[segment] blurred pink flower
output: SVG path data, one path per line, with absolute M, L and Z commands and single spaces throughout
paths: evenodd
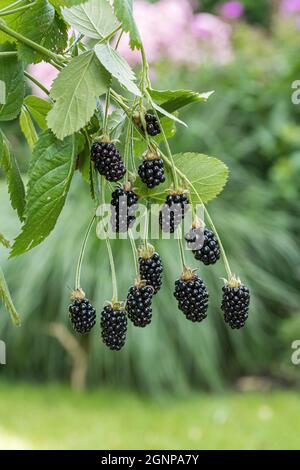
M 244 12 L 244 7 L 241 2 L 237 1 L 228 1 L 221 6 L 220 11 L 221 15 L 228 19 L 236 19 L 240 18 L 243 14 Z
M 282 13 L 286 15 L 290 15 L 294 13 L 300 12 L 300 0 L 282 0 L 280 7 L 281 14 Z
M 230 38 L 231 30 L 230 26 L 216 16 L 204 13 L 195 15 L 191 1 L 185 0 L 178 2 L 171 0 L 161 0 L 153 4 L 149 3 L 144 0 L 135 0 L 135 18 L 140 31 L 149 61 L 155 62 L 166 58 L 174 62 L 190 65 L 195 65 L 208 60 L 214 61 L 218 63 L 225 63 L 232 58 L 232 52 Z M 140 53 L 136 51 L 131 51 L 128 46 L 128 37 L 124 36 L 120 46 L 120 51 L 131 64 L 140 63 Z
M 28 68 L 28 72 L 35 78 L 43 84 L 46 88 L 50 89 L 53 81 L 59 73 L 57 69 L 51 65 L 45 62 L 41 62 L 37 64 L 31 64 Z M 47 96 L 39 87 L 35 85 L 30 81 L 29 82 L 31 87 L 34 95 L 38 96 L 43 97 Z

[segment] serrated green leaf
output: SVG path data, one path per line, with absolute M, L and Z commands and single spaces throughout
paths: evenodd
M 107 0 L 89 0 L 89 1 L 80 5 L 69 8 L 62 11 L 64 17 L 67 22 L 78 31 L 86 36 L 91 38 L 100 39 L 106 36 L 115 29 L 117 21 L 111 6 Z
M 140 35 L 134 18 L 133 11 L 133 0 L 114 0 L 114 10 L 117 17 L 122 24 L 124 31 L 128 32 L 130 37 L 130 45 L 132 49 L 136 48 L 141 50 L 142 45 Z
M 136 77 L 133 71 L 129 65 L 123 57 L 107 43 L 103 43 L 95 46 L 94 50 L 100 62 L 111 75 L 117 79 L 121 85 L 122 85 L 130 92 L 137 96 L 141 96 L 141 92 L 135 83 Z
M 0 55 L 0 79 L 4 84 L 1 88 L 0 113 L 0 121 L 7 121 L 15 119 L 19 115 L 24 97 L 24 73 L 22 64 L 18 57 L 12 56 L 5 57 Z M 0 46 L 0 52 L 16 50 L 12 44 L 6 43 L 1 45 Z
M 62 53 L 67 45 L 67 28 L 63 19 L 59 16 L 54 7 L 50 4 L 48 0 L 38 0 L 27 10 L 18 12 L 12 15 L 5 17 L 5 22 L 9 27 L 31 40 L 47 48 L 56 53 Z M 35 63 L 45 59 L 41 54 L 29 47 L 23 44 L 18 42 L 18 50 L 22 58 L 25 63 Z M 0 41 L 9 37 L 0 33 Z M 10 38 L 9 40 L 15 40 Z
M 52 107 L 51 103 L 39 97 L 31 95 L 27 95 L 24 100 L 24 104 L 30 113 L 32 117 L 40 128 L 41 130 L 45 130 L 48 128 L 46 120 L 46 116 Z
M 190 194 L 190 199 L 194 204 L 201 203 L 199 196 L 203 203 L 207 203 L 217 197 L 222 191 L 228 179 L 228 168 L 223 162 L 216 158 L 202 154 L 194 153 L 182 153 L 174 155 L 174 162 L 176 166 L 189 180 L 194 188 L 189 188 Z M 144 197 L 150 197 L 154 200 L 160 202 L 164 202 L 166 195 L 166 190 L 170 188 L 172 184 L 172 178 L 170 169 L 166 167 L 166 181 L 156 189 L 150 190 L 137 178 L 135 185 L 137 189 L 137 194 Z
M 23 183 L 15 157 L 12 154 L 10 150 L 9 143 L 0 129 L 0 167 L 3 169 L 6 176 L 11 203 L 12 207 L 17 211 L 20 220 L 23 220 L 23 216 L 25 207 L 25 191 Z
M 6 309 L 10 315 L 12 320 L 16 326 L 20 326 L 21 323 L 20 318 L 13 303 L 4 275 L 4 274 L 1 267 L 0 268 L 0 298 L 2 301 Z
M 168 90 L 162 90 L 148 89 L 148 91 L 154 101 L 159 104 L 162 108 L 171 113 L 188 105 L 192 103 L 199 102 L 206 102 L 210 96 L 215 92 L 211 91 L 203 93 L 199 93 L 189 90 L 174 90 L 176 91 Z
M 37 141 L 37 134 L 33 123 L 30 115 L 26 107 L 22 106 L 20 117 L 20 126 L 23 133 L 30 148 L 33 149 L 34 146 Z
M 33 152 L 29 170 L 29 178 L 26 199 L 26 218 L 20 234 L 15 240 L 11 252 L 11 257 L 17 256 L 28 251 L 43 242 L 45 238 L 49 235 L 55 226 L 58 218 L 64 205 L 74 172 L 76 159 L 79 151 L 79 144 L 82 145 L 82 142 L 79 143 L 74 135 L 66 138 L 62 141 L 57 139 L 51 131 L 48 130 L 41 134 Z
M 110 84 L 110 76 L 106 70 L 100 63 L 93 51 L 89 51 L 73 59 L 66 68 L 63 69 L 55 80 L 52 87 L 50 95 L 56 101 L 52 109 L 47 116 L 47 121 L 48 125 L 53 131 L 57 137 L 61 139 L 77 131 L 87 124 L 93 114 L 96 107 L 96 97 L 100 96 L 106 92 Z
M 2 233 L 0 233 L 0 244 L 1 244 L 6 248 L 10 248 L 10 242 L 6 239 Z

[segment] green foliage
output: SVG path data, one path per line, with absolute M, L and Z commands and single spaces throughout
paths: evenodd
M 34 149 L 29 171 L 29 179 L 28 188 L 26 196 L 26 219 L 21 233 L 16 239 L 11 251 L 11 256 L 17 256 L 31 249 L 42 242 L 50 233 L 53 229 L 64 205 L 71 182 L 75 166 L 75 160 L 79 152 L 78 146 L 78 142 L 74 136 L 67 138 L 62 141 L 57 140 L 51 131 L 45 131 L 39 138 L 38 142 Z
M 67 7 L 69 8 L 86 2 L 88 0 L 50 0 L 50 2 L 54 7 L 59 8 L 63 7 Z
M 86 36 L 91 38 L 100 39 L 106 36 L 113 31 L 116 26 L 116 20 L 111 7 L 107 0 L 89 0 L 89 1 L 73 7 L 72 8 L 63 10 L 63 15 L 67 22 L 78 31 Z
M 206 155 L 193 153 L 174 154 L 174 161 L 176 166 L 186 177 L 192 184 L 190 195 L 191 201 L 196 204 L 206 203 L 218 196 L 223 189 L 228 179 L 228 169 L 224 163 L 217 159 Z M 139 179 L 136 184 L 139 194 L 144 197 L 149 197 L 160 203 L 164 202 L 166 195 L 166 190 L 171 186 L 172 180 L 171 174 L 169 169 L 165 183 L 160 185 L 158 189 L 150 190 L 145 187 Z
M 22 106 L 20 117 L 20 126 L 23 133 L 30 148 L 33 149 L 34 146 L 37 141 L 38 137 L 33 123 L 30 114 L 25 106 Z
M 110 74 L 114 77 L 130 92 L 137 96 L 141 96 L 141 92 L 135 83 L 136 77 L 129 65 L 123 57 L 115 50 L 108 44 L 103 43 L 95 46 L 95 51 L 96 55 L 101 63 Z
M 20 326 L 21 322 L 18 314 L 12 300 L 3 272 L 0 265 L 0 299 L 4 305 L 6 309 L 10 315 L 12 320 L 16 326 Z
M 202 102 L 206 102 L 210 96 L 215 92 L 212 91 L 203 93 L 199 93 L 188 90 L 178 90 L 174 91 L 170 90 L 160 90 L 148 89 L 149 92 L 152 98 L 156 103 L 160 104 L 162 108 L 171 113 L 188 105 L 192 103 Z
M 138 29 L 134 19 L 133 12 L 133 0 L 114 0 L 114 7 L 115 13 L 117 17 L 122 24 L 124 30 L 129 33 L 130 37 L 130 44 L 132 49 L 136 48 L 141 50 L 142 45 Z
M 9 121 L 14 119 L 19 115 L 24 97 L 24 85 L 23 66 L 21 61 L 19 61 L 17 56 L 0 56 L 0 80 L 5 83 L 5 104 L 0 104 L 0 121 Z M 15 47 L 11 44 L 5 43 L 0 45 L 0 52 L 5 52 L 14 51 Z
M 46 116 L 52 108 L 52 106 L 50 102 L 43 99 L 39 97 L 31 95 L 27 95 L 24 100 L 24 104 L 32 117 L 40 128 L 42 130 L 46 130 L 47 128 Z
M 47 122 L 50 127 L 58 138 L 61 139 L 81 129 L 91 119 L 96 107 L 96 97 L 100 96 L 106 92 L 110 83 L 110 76 L 98 60 L 94 52 L 89 51 L 73 59 L 66 68 L 62 70 L 54 82 L 51 91 L 51 97 L 56 101 L 53 107 L 47 116 Z
M 3 246 L 8 249 L 9 247 L 10 249 L 10 242 L 6 239 L 2 233 L 0 233 L 0 242 L 2 245 Z
M 10 198 L 12 206 L 17 212 L 20 220 L 23 220 L 23 216 L 25 207 L 25 191 L 22 179 L 19 170 L 18 165 L 12 153 L 8 142 L 3 133 L 0 130 L 0 168 L 2 168 L 6 176 Z
M 56 53 L 61 52 L 66 48 L 67 42 L 67 29 L 65 23 L 55 10 L 48 0 L 37 0 L 30 8 L 5 17 L 5 22 L 10 28 L 31 40 L 43 46 Z M 46 58 L 42 54 L 21 43 L 18 43 L 18 50 L 25 63 L 38 62 Z M 0 42 L 3 42 L 3 37 L 12 41 L 12 38 L 0 32 Z

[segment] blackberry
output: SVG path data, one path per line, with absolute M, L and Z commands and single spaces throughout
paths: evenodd
M 147 152 L 141 165 L 139 166 L 138 173 L 143 183 L 147 184 L 147 187 L 151 189 L 165 181 L 164 168 L 164 162 L 157 153 Z
M 72 303 L 69 307 L 69 317 L 71 321 L 73 327 L 75 331 L 79 333 L 84 334 L 88 333 L 94 326 L 96 322 L 96 312 L 88 299 L 86 298 L 84 292 L 80 289 L 78 289 L 73 292 L 71 297 Z
M 111 220 L 112 228 L 114 232 L 125 232 L 134 225 L 135 217 L 135 212 L 137 209 L 138 196 L 130 189 L 130 184 L 128 183 L 122 188 L 117 188 L 112 194 L 112 198 L 111 202 L 112 210 Z
M 136 327 L 144 327 L 151 323 L 152 315 L 152 306 L 151 306 L 153 294 L 153 290 L 151 286 L 144 286 L 138 283 L 136 285 L 131 287 L 128 293 L 126 307 L 128 314 L 129 319 L 131 320 Z
M 167 196 L 166 201 L 159 213 L 159 222 L 160 226 L 164 232 L 174 233 L 174 232 L 181 222 L 188 210 L 189 200 L 185 193 L 175 193 Z
M 174 295 L 178 302 L 178 307 L 185 315 L 187 319 L 193 322 L 200 322 L 207 317 L 208 301 L 209 295 L 204 283 L 195 273 L 186 268 L 180 279 L 175 282 L 175 290 Z
M 219 243 L 213 231 L 202 227 L 198 227 L 194 227 L 186 234 L 185 238 L 188 244 L 188 247 L 191 248 L 196 260 L 202 261 L 205 265 L 211 265 L 216 263 L 220 258 L 220 250 Z
M 146 127 L 147 133 L 151 136 L 155 136 L 161 133 L 161 129 L 158 120 L 154 114 L 153 114 L 149 111 L 147 111 L 145 115 Z
M 250 294 L 249 289 L 238 280 L 234 278 L 226 284 L 223 288 L 223 296 L 221 308 L 224 313 L 224 318 L 225 322 L 229 324 L 232 329 L 238 329 L 242 328 L 245 324 L 248 317 L 248 314 L 250 302 Z
M 101 314 L 101 334 L 104 344 L 112 350 L 119 351 L 124 345 L 126 340 L 127 322 L 127 318 L 125 310 L 119 305 L 114 304 L 105 306 Z
M 126 169 L 119 153 L 115 146 L 112 142 L 100 142 L 94 141 L 92 145 L 91 154 L 91 158 L 95 165 L 95 167 L 101 175 L 104 175 L 107 180 L 113 182 L 119 181 L 126 174 Z
M 156 294 L 160 290 L 162 282 L 162 277 L 163 267 L 161 259 L 158 253 L 154 251 L 154 248 L 149 244 L 148 247 L 139 251 L 139 271 L 141 280 L 145 282 L 149 286 L 153 287 L 153 294 Z

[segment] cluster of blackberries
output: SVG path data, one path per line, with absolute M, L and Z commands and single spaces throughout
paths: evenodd
M 218 240 L 213 231 L 210 230 L 201 226 L 194 227 L 184 236 L 187 242 L 188 248 L 192 250 L 196 260 L 202 261 L 205 265 L 211 265 L 216 263 L 220 258 L 220 248 Z
M 147 111 L 145 115 L 146 127 L 147 132 L 149 135 L 154 137 L 155 136 L 161 133 L 161 129 L 158 121 L 155 115 L 150 112 L 152 111 Z
M 117 188 L 112 194 L 111 206 L 112 208 L 111 222 L 113 231 L 116 232 L 126 232 L 130 228 L 131 228 L 135 220 L 135 212 L 137 208 L 138 197 L 136 193 L 130 189 L 130 185 L 126 184 L 123 188 Z
M 175 282 L 175 290 L 174 295 L 178 302 L 178 307 L 185 315 L 188 320 L 195 322 L 200 322 L 206 318 L 208 306 L 208 292 L 204 283 L 193 271 L 186 269 L 183 273 L 180 279 Z
M 116 182 L 123 178 L 126 172 L 126 169 L 119 153 L 115 146 L 112 142 L 108 142 L 102 141 L 103 142 L 94 141 L 92 145 L 91 152 L 91 158 L 94 163 L 95 167 L 101 175 L 105 176 L 106 179 L 111 182 Z
M 182 192 L 183 193 L 175 193 L 168 195 L 164 204 L 159 214 L 159 223 L 161 228 L 163 232 L 174 233 L 177 227 L 178 227 L 185 216 L 189 208 L 189 200 L 186 194 Z
M 72 303 L 69 307 L 69 316 L 72 324 L 75 331 L 81 334 L 85 334 L 91 331 L 94 326 L 96 322 L 96 312 L 89 300 L 85 298 L 85 293 L 80 289 L 78 289 L 73 292 L 71 297 Z
M 223 288 L 223 299 L 221 307 L 224 313 L 224 317 L 226 324 L 227 322 L 232 329 L 239 329 L 243 327 L 248 317 L 248 313 L 250 301 L 250 293 L 248 288 L 242 284 L 241 284 L 239 280 L 234 280 L 231 286 L 230 280 Z
M 146 157 L 145 155 L 144 160 L 140 166 L 139 165 L 138 173 L 142 181 L 146 184 L 148 188 L 152 189 L 165 181 L 164 168 L 164 163 L 160 156 L 151 152 L 147 152 Z

